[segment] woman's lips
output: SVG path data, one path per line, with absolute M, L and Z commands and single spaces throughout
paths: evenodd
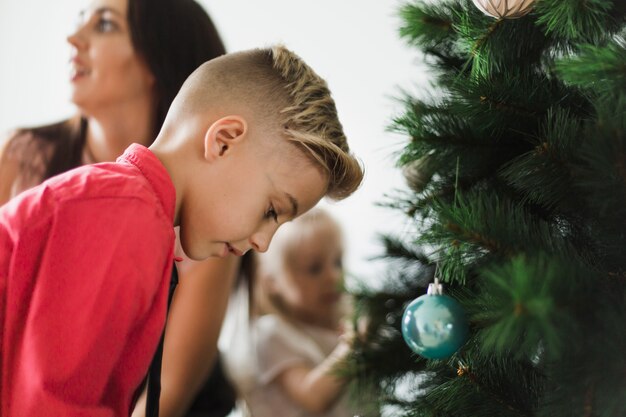
M 72 68 L 70 72 L 70 81 L 74 82 L 88 75 L 89 75 L 89 71 L 85 69 L 79 68 Z
M 74 57 L 70 59 L 71 66 L 70 73 L 70 80 L 75 81 L 84 77 L 90 74 L 89 68 L 77 57 Z

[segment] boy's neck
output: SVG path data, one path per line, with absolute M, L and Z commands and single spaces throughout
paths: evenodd
M 184 191 L 182 178 L 184 173 L 179 172 L 178 168 L 186 166 L 184 163 L 176 162 L 176 160 L 181 158 L 178 154 L 180 151 L 173 147 L 167 145 L 159 141 L 159 137 L 164 134 L 161 132 L 160 136 L 155 140 L 153 144 L 149 146 L 150 151 L 158 158 L 165 168 L 173 184 L 176 195 L 173 227 L 178 227 L 180 224 L 180 214 L 182 202 L 182 198 Z

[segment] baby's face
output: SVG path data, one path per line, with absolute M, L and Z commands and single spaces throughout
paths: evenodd
M 335 224 L 320 224 L 315 226 L 314 232 L 298 243 L 297 247 L 292 250 L 286 267 L 285 274 L 279 281 L 278 291 L 289 309 L 300 319 L 309 323 L 331 328 L 336 326 L 342 304 L 343 292 L 343 272 L 342 259 L 343 253 L 340 233 Z
M 232 147 L 212 164 L 211 173 L 202 184 L 189 194 L 181 210 L 181 244 L 188 257 L 198 260 L 211 256 L 241 255 L 251 249 L 261 252 L 266 251 L 274 234 L 279 226 L 309 210 L 323 197 L 327 186 L 327 178 L 300 151 L 290 152 L 279 146 L 272 153 L 260 148 L 250 141 Z

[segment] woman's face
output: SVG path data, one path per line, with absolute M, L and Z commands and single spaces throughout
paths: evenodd
M 131 40 L 130 29 L 127 16 L 128 0 L 94 0 L 79 14 L 79 21 L 75 32 L 67 38 L 72 48 L 70 80 L 72 87 L 72 101 L 87 115 L 92 115 L 109 107 L 135 103 L 154 99 L 154 78 L 147 65 L 134 49 Z

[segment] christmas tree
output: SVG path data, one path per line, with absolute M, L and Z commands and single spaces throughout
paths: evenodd
M 390 197 L 387 204 L 407 215 L 409 234 L 383 237 L 392 267 L 382 286 L 361 289 L 356 295 L 357 316 L 369 318 L 368 336 L 359 343 L 349 365 L 356 391 L 374 393 L 384 414 L 398 416 L 626 416 L 626 5 L 617 0 L 511 0 L 412 2 L 401 7 L 401 37 L 420 50 L 431 71 L 434 87 L 427 97 L 405 96 L 406 112 L 392 121 L 392 128 L 410 139 L 398 158 L 410 189 Z M 444 293 L 460 304 L 469 326 L 468 336 L 453 354 L 431 360 L 412 351 L 402 337 L 403 313 L 411 301 L 424 294 L 435 274 L 444 287 Z

